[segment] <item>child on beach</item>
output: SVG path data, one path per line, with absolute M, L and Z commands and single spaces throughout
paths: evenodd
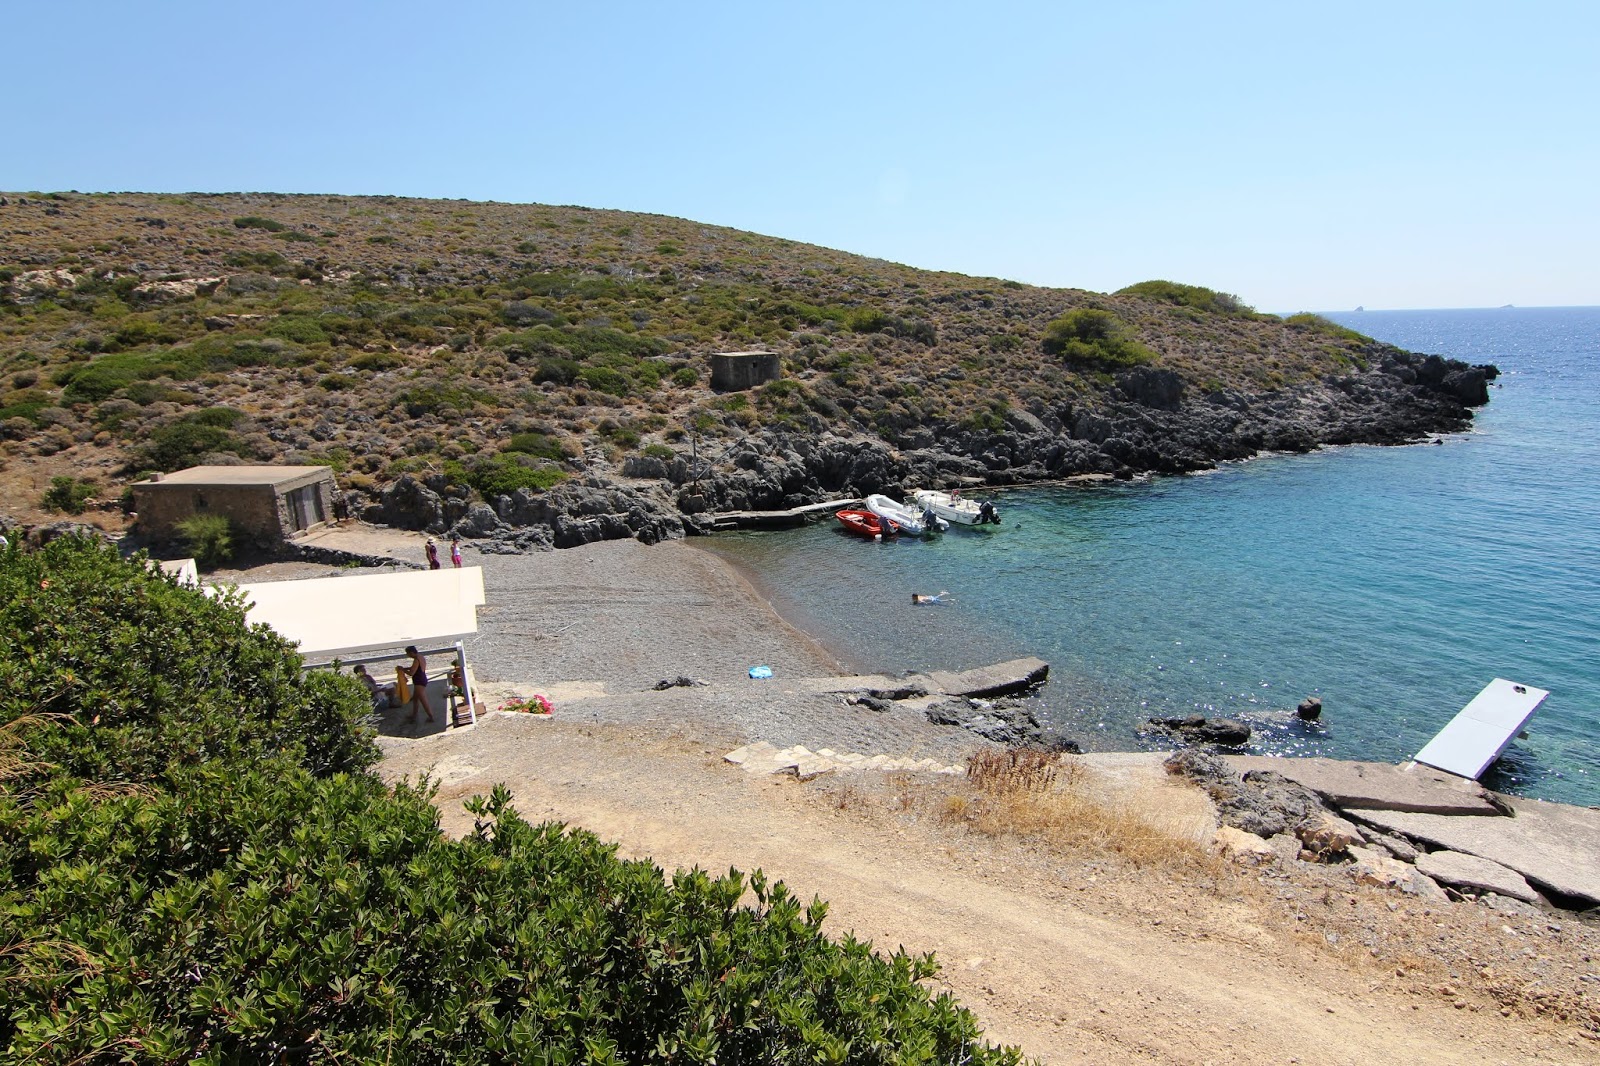
M 459 535 L 452 535 L 449 554 L 453 567 L 458 568 L 462 567 L 462 555 Z

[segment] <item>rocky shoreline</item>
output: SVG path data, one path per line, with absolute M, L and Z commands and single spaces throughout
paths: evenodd
M 570 463 L 569 479 L 544 492 L 524 489 L 478 502 L 444 475 L 404 475 L 369 498 L 352 493 L 352 512 L 375 524 L 469 537 L 490 553 L 525 552 L 633 537 L 647 543 L 712 532 L 719 512 L 781 510 L 875 492 L 899 495 L 918 485 L 1016 486 L 1074 479 L 1125 479 L 1148 473 L 1189 473 L 1270 452 L 1306 452 L 1325 445 L 1417 443 L 1431 434 L 1459 431 L 1471 425 L 1471 408 L 1485 404 L 1498 369 L 1373 344 L 1364 368 L 1299 387 L 1253 393 L 1226 389 L 1195 395 L 1175 371 L 1140 367 L 1121 374 L 1106 395 L 1091 402 L 1009 410 L 999 431 L 981 431 L 953 424 L 880 425 L 878 435 L 834 431 L 817 419 L 802 428 L 763 429 L 732 441 L 684 443 L 672 457 L 634 453 L 615 466 L 598 450 Z

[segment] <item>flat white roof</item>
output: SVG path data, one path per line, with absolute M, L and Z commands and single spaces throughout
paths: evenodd
M 1467 778 L 1476 779 L 1495 761 L 1547 697 L 1549 691 L 1497 678 L 1487 686 L 1416 755 L 1416 761 Z
M 452 642 L 477 633 L 476 608 L 486 602 L 481 567 L 466 567 L 435 570 L 334 577 L 238 585 L 246 600 L 248 622 L 265 624 L 299 645 L 299 652 L 308 659 L 323 660 L 370 650 Z
M 331 477 L 331 469 L 323 466 L 233 465 L 196 466 L 137 483 L 141 485 L 276 485 L 318 474 L 326 474 Z

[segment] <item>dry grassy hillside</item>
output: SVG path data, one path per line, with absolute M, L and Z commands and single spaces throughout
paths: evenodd
M 55 477 L 55 503 L 114 498 L 140 472 L 181 467 L 209 455 L 332 465 L 361 490 L 408 471 L 442 473 L 481 489 L 546 485 L 560 476 L 563 456 L 669 448 L 691 427 L 710 437 L 775 426 L 871 434 L 895 444 L 910 427 L 932 425 L 970 433 L 1000 431 L 1012 413 L 1095 406 L 1118 370 L 1142 361 L 1177 372 L 1194 395 L 1226 388 L 1257 394 L 1352 368 L 1371 343 L 1318 319 L 1286 323 L 1204 290 L 1155 285 L 1152 295 L 1105 295 L 928 271 L 675 218 L 585 208 L 336 196 L 27 193 L 0 196 L 0 506 L 15 519 L 34 516 Z M 758 347 L 782 354 L 785 379 L 752 392 L 720 396 L 707 388 L 709 353 Z M 1105 313 L 1048 328 L 1065 313 L 1087 308 Z

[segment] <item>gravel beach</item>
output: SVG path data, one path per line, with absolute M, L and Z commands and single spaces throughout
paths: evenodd
M 732 565 L 686 541 L 673 541 L 649 546 L 628 539 L 527 555 L 486 555 L 466 547 L 466 563 L 483 567 L 487 602 L 479 611 L 479 634 L 467 643 L 482 702 L 491 710 L 512 695 L 544 694 L 554 702 L 559 720 L 671 732 L 728 750 L 759 739 L 783 749 L 798 744 L 811 748 L 958 762 L 988 743 L 958 728 L 933 725 L 914 707 L 877 711 L 849 704 L 837 693 L 818 690 L 814 680 L 852 673 L 813 638 L 786 622 Z M 422 536 L 352 527 L 325 541 L 352 551 L 373 548 L 402 559 L 422 559 Z M 397 713 L 385 722 L 384 733 L 413 738 L 442 730 L 442 723 L 410 725 Z M 681 678 L 696 684 L 657 691 L 656 684 Z M 751 679 L 749 669 L 769 665 L 772 678 Z M 936 668 L 940 663 L 906 663 L 906 670 Z M 271 576 L 306 576 L 299 566 Z M 363 537 L 387 538 L 368 546 Z

